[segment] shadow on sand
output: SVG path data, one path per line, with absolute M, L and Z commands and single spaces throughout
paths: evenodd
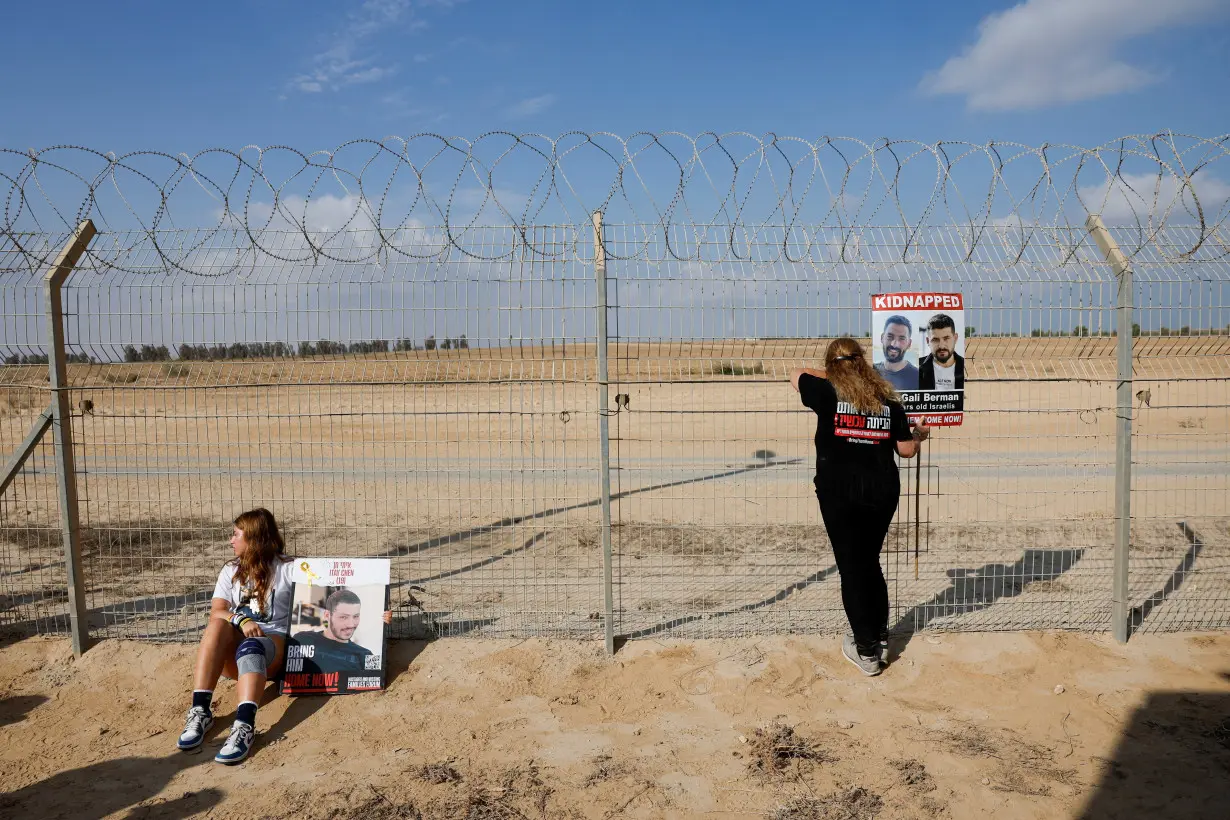
M 215 788 L 206 788 L 161 802 L 155 798 L 179 773 L 201 766 L 215 766 L 212 752 L 229 729 L 234 709 L 229 713 L 219 712 L 202 750 L 194 755 L 173 751 L 162 757 L 125 757 L 107 760 L 55 774 L 45 779 L 0 796 L 0 817 L 70 818 L 74 820 L 102 818 L 142 804 L 139 816 L 157 818 L 179 818 L 208 812 L 222 801 L 225 793 Z M 300 697 L 291 699 L 285 712 L 269 727 L 258 732 L 254 754 L 259 754 L 262 747 L 279 741 L 328 702 L 325 697 Z M 394 651 L 392 664 L 404 670 L 418 653 L 410 646 L 406 651 Z M 277 698 L 276 684 L 270 684 L 261 698 L 263 705 Z M 18 699 L 0 700 L 0 715 L 11 716 L 9 701 Z M 164 732 L 159 737 L 170 737 L 166 745 L 172 745 L 175 732 Z M 38 703 L 24 703 L 19 706 L 28 710 Z
M 1230 815 L 1230 694 L 1206 692 L 1152 692 L 1130 719 L 1110 759 L 1102 759 L 1102 778 L 1077 816 L 1083 820 L 1117 820 L 1121 818 L 1147 818 L 1157 820 L 1223 820 Z
M 1011 564 L 986 564 L 976 569 L 956 568 L 946 570 L 951 584 L 928 601 L 917 605 L 904 614 L 891 629 L 887 660 L 890 664 L 902 654 L 914 636 L 934 620 L 942 617 L 967 614 L 988 608 L 998 601 L 1019 596 L 1029 583 L 1053 580 L 1071 569 L 1083 555 L 1082 549 L 1037 550 L 1028 548 L 1020 559 Z

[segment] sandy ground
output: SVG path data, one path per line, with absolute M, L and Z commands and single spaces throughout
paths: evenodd
M 210 760 L 235 706 L 233 685 L 223 683 L 215 697 L 220 719 L 203 754 L 185 755 L 173 750 L 190 683 L 192 646 L 106 641 L 73 662 L 66 640 L 33 637 L 0 646 L 0 765 L 5 772 L 0 815 L 16 818 L 186 817 L 237 818 L 615 818 L 727 817 L 796 818 L 1224 818 L 1230 792 L 1230 633 L 1136 637 L 1124 647 L 1102 637 L 1057 633 L 922 636 L 893 648 L 897 659 L 882 677 L 867 680 L 838 656 L 833 638 L 783 637 L 685 642 L 648 640 L 629 643 L 611 660 L 594 643 L 474 639 L 395 643 L 387 692 L 328 699 L 271 697 L 261 711 L 255 755 L 238 768 L 223 768 Z

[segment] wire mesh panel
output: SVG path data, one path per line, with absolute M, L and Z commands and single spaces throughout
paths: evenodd
M 68 592 L 57 504 L 55 469 L 50 439 L 39 444 L 14 481 L 0 498 L 0 565 L 0 634 L 50 633 L 66 631 L 68 627 Z M 7 445 L 21 440 L 45 407 L 30 408 L 32 396 L 45 397 L 45 391 L 4 384 L 0 389 L 0 408 L 8 408 L 0 417 L 1 440 Z
M 559 138 L 491 133 L 472 140 L 431 135 L 356 141 L 309 155 L 287 148 L 114 155 L 75 147 L 0 152 L 0 315 L 0 443 L 12 453 L 48 402 L 42 275 L 78 221 L 89 216 L 102 228 L 63 290 L 88 607 L 93 635 L 187 639 L 198 633 L 235 514 L 261 504 L 278 515 L 295 555 L 386 556 L 393 559 L 395 634 L 600 635 L 603 624 L 600 414 L 609 416 L 617 632 L 631 637 L 837 630 L 844 624 L 837 577 L 811 486 L 814 420 L 785 382 L 791 368 L 817 363 L 833 336 L 870 337 L 870 294 L 900 290 L 961 291 L 968 306 L 966 424 L 936 433 L 918 462 L 902 465 L 902 499 L 883 554 L 898 629 L 1108 628 L 1115 502 L 1116 278 L 1083 226 L 1088 213 L 1101 213 L 1137 272 L 1133 491 L 1132 616 L 1137 629 L 1225 626 L 1227 619 L 1227 353 L 1226 137 L 1132 136 L 1096 148 L 716 135 L 572 133 Z M 44 441 L 0 500 L 0 567 L 5 623 L 43 631 L 62 628 L 65 609 L 51 446 Z M 611 406 L 597 406 L 598 296 L 591 215 L 603 212 Z
M 1196 251 L 1192 256 L 1211 260 L 1201 263 L 1174 263 L 1168 254 L 1149 247 L 1135 254 L 1136 304 L 1134 351 L 1133 464 L 1133 526 L 1130 559 L 1131 628 L 1146 631 L 1222 628 L 1230 625 L 1230 266 L 1224 241 Z M 1185 253 L 1197 245 L 1200 237 L 1193 231 L 1173 231 L 1165 249 Z M 1133 241 L 1132 232 L 1119 230 L 1121 245 Z
M 698 250 L 716 261 L 683 264 L 667 259 L 628 261 L 618 272 L 613 382 L 628 401 L 615 415 L 614 452 L 620 626 L 628 634 L 736 635 L 761 632 L 835 631 L 844 625 L 838 577 L 812 487 L 815 420 L 786 382 L 791 368 L 821 365 L 828 340 L 841 334 L 868 339 L 871 294 L 904 290 L 964 292 L 968 323 L 966 424 L 937 432 L 917 466 L 902 463 L 903 497 L 883 555 L 897 628 L 1019 629 L 1047 627 L 1101 629 L 1108 625 L 1112 531 L 1114 342 L 1108 335 L 1114 281 L 1075 232 L 1066 238 L 1077 251 L 1063 256 L 1053 247 L 1032 248 L 1025 262 L 953 260 L 954 237 L 935 230 L 914 262 L 896 262 L 906 237 L 890 229 L 862 231 L 858 251 L 818 243 L 802 262 L 776 258 L 781 236 L 757 236 L 761 259 L 731 260 L 720 240 Z M 643 228 L 619 225 L 607 237 L 615 255 L 643 238 Z
M 596 431 L 592 372 L 595 292 L 592 265 L 576 262 L 569 229 L 542 229 L 532 246 L 510 229 L 490 229 L 488 244 L 508 250 L 505 261 L 473 263 L 442 244 L 428 259 L 380 265 L 341 263 L 309 269 L 267 258 L 242 276 L 226 271 L 144 274 L 135 263 L 148 248 L 140 236 L 109 234 L 94 243 L 90 264 L 65 289 L 69 345 L 93 362 L 73 369 L 73 402 L 92 408 L 77 419 L 83 524 L 95 546 L 86 560 L 98 636 L 184 637 L 200 628 L 218 570 L 230 556 L 230 521 L 242 510 L 261 505 L 275 511 L 294 555 L 390 557 L 394 577 L 395 634 L 592 634 L 600 605 L 595 487 Z M 215 241 L 202 251 L 221 258 L 233 250 Z M 264 238 L 273 247 L 295 243 L 289 235 Z M 428 238 L 407 237 L 422 255 Z
M 15 634 L 58 632 L 68 630 L 68 593 L 58 507 L 55 464 L 49 435 L 36 444 L 33 451 L 0 496 L 0 633 Z M 26 248 L 38 256 L 54 252 L 67 237 L 60 235 L 25 235 L 17 237 L 0 236 L 0 347 L 4 352 L 0 359 L 0 468 L 7 465 L 33 431 L 41 429 L 41 417 L 50 405 L 45 328 L 45 309 L 41 278 L 30 267 Z

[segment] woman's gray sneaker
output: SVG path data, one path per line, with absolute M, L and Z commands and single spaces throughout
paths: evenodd
M 863 673 L 868 676 L 880 675 L 882 669 L 880 657 L 878 652 L 870 656 L 864 656 L 858 650 L 853 635 L 846 635 L 842 644 L 842 654 Z
M 199 750 L 204 740 L 205 735 L 213 725 L 214 720 L 211 714 L 205 709 L 199 706 L 190 708 L 185 721 L 184 729 L 179 737 L 177 745 L 181 751 L 194 752 Z

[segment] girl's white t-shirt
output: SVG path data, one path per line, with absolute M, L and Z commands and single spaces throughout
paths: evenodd
M 292 573 L 293 561 L 275 559 L 275 569 L 268 597 L 264 602 L 256 602 L 250 582 L 242 588 L 234 581 L 238 566 L 234 561 L 229 562 L 221 569 L 212 597 L 228 601 L 231 609 L 246 605 L 256 614 L 255 620 L 264 633 L 287 635 L 293 588 Z

